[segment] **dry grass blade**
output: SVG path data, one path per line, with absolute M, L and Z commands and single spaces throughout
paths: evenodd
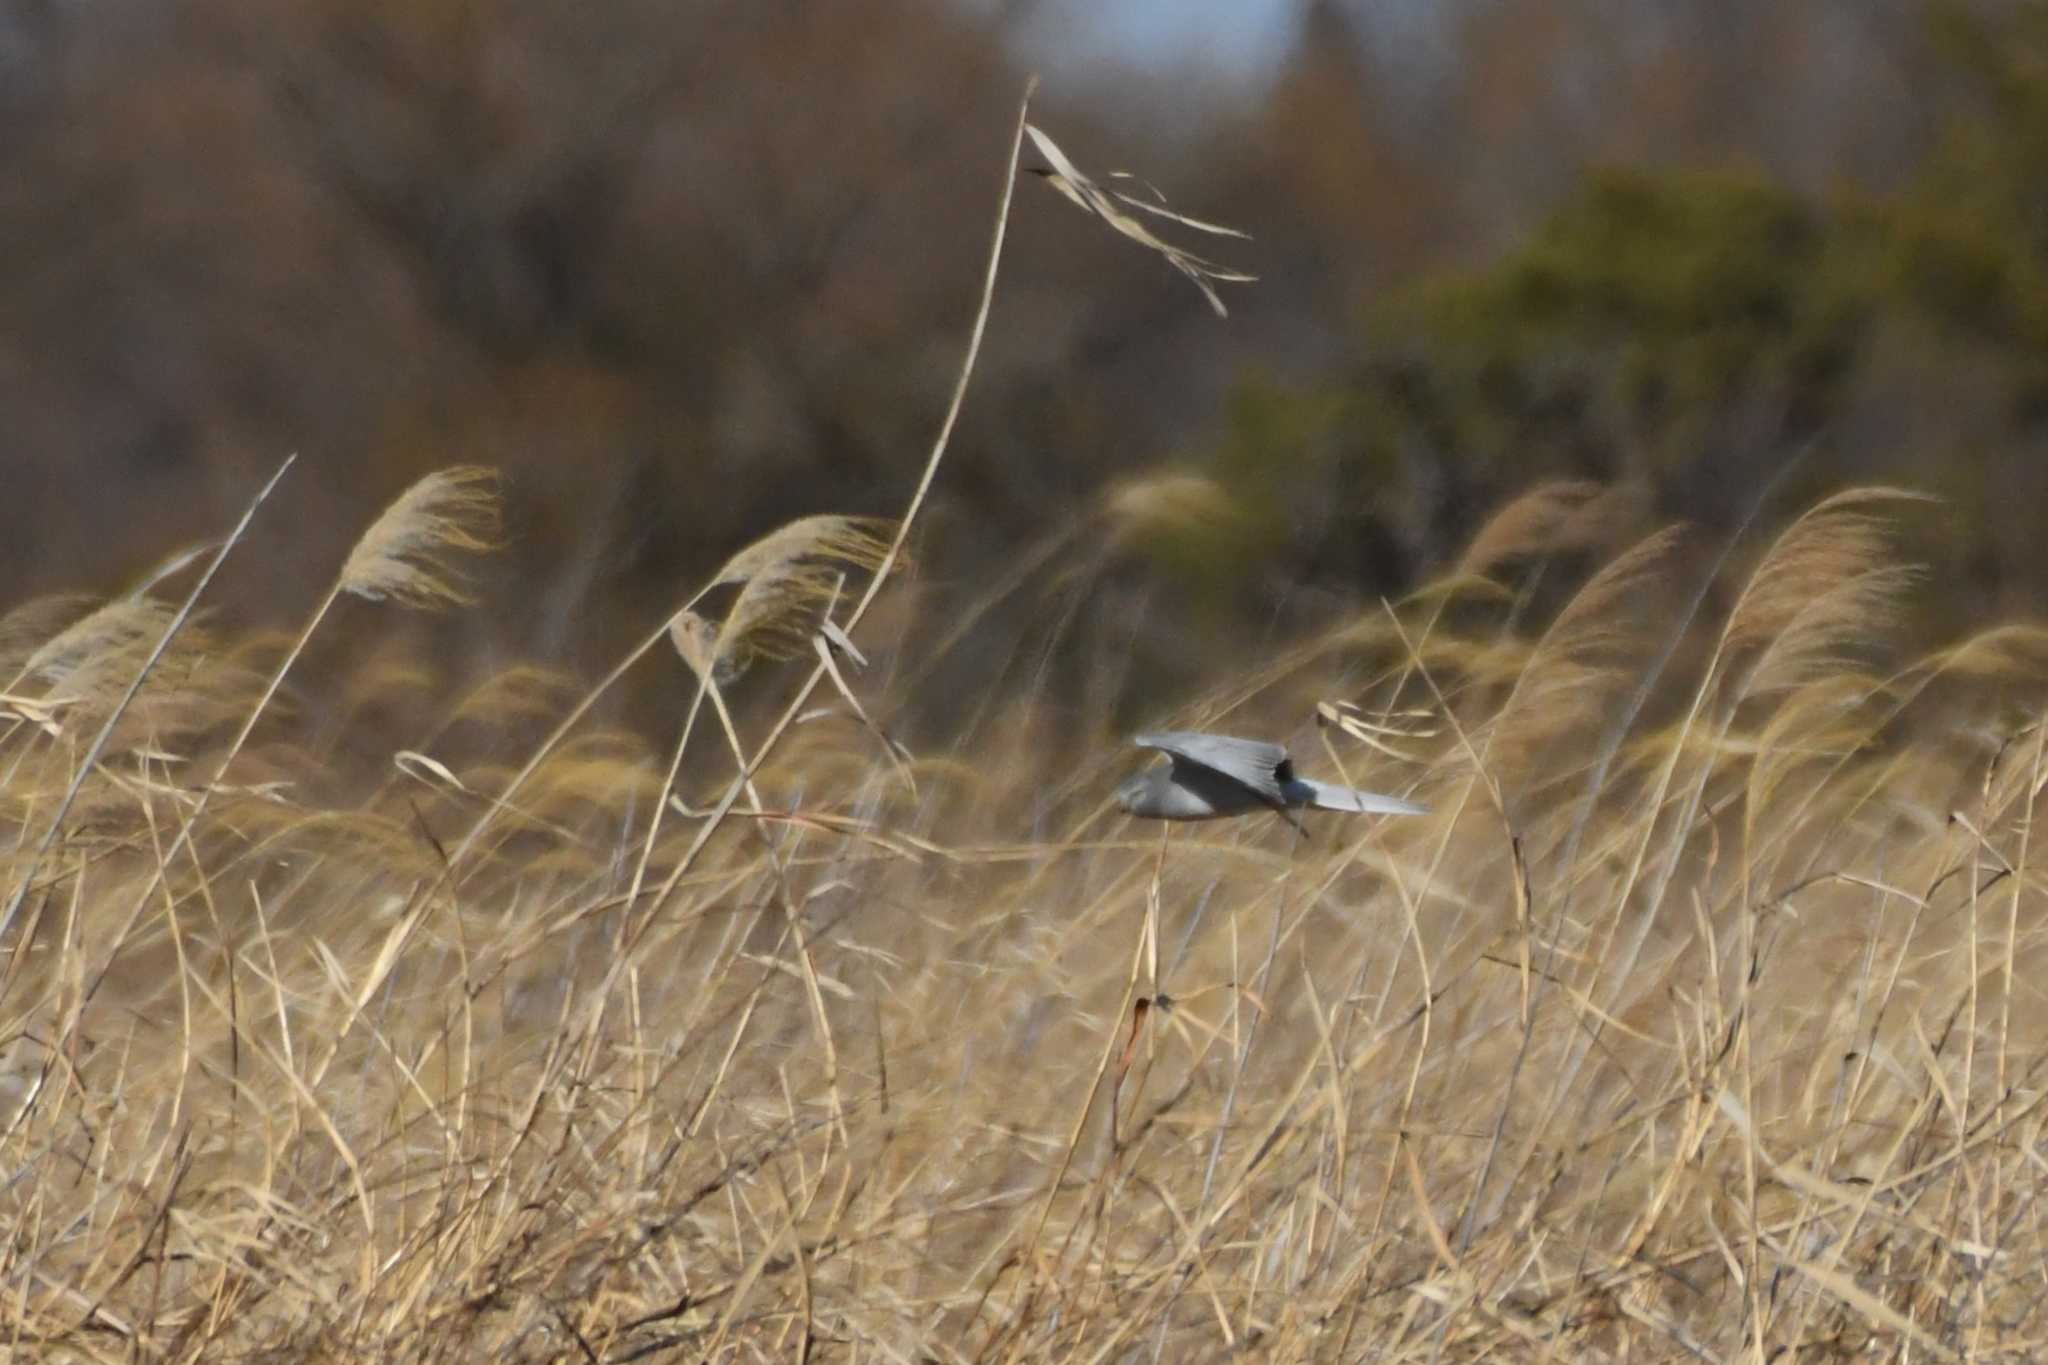
M 814 638 L 815 650 L 830 679 L 857 718 L 883 749 L 899 777 L 913 798 L 918 794 L 915 779 L 906 762 L 906 751 L 873 720 L 848 683 L 839 667 L 835 649 L 822 629 Z
M 1441 732 L 1428 711 L 1418 710 L 1372 714 L 1353 702 L 1319 700 L 1314 711 L 1319 728 L 1335 728 L 1371 749 L 1401 761 L 1418 762 L 1420 756 L 1402 751 L 1388 742 L 1391 738 L 1408 741 L 1431 739 Z
M 500 525 L 497 472 L 489 468 L 468 466 L 440 470 L 421 479 L 396 500 L 361 537 L 345 563 L 339 579 L 339 590 L 373 601 L 392 600 L 412 607 L 429 609 L 466 604 L 473 601 L 448 558 L 452 552 L 484 552 L 497 548 Z
M 60 738 L 63 733 L 62 727 L 55 717 L 70 702 L 65 698 L 42 699 L 0 694 L 0 718 L 28 723 L 52 738 Z
M 1101 219 L 1119 234 L 1157 253 L 1198 287 L 1219 317 L 1229 313 L 1211 282 L 1250 283 L 1257 277 L 1219 265 L 1173 245 L 1156 236 L 1145 225 L 1118 206 L 1121 199 L 1204 231 L 1243 236 L 1235 231 L 1177 215 L 1104 190 L 1082 173 L 1043 130 L 1027 124 L 1026 133 L 1052 166 L 1039 172 L 1058 193 Z
M 839 625 L 828 616 L 822 621 L 819 631 L 824 647 L 833 654 L 849 659 L 856 668 L 865 669 L 869 662 L 864 654 Z
M 1152 198 L 1141 198 L 1119 190 L 1111 191 L 1118 200 L 1146 212 L 1201 232 L 1244 240 L 1252 240 L 1251 234 L 1240 230 L 1184 215 L 1168 207 L 1165 196 L 1158 187 L 1147 182 L 1142 182 Z M 1109 173 L 1109 179 L 1138 179 L 1131 172 L 1113 171 Z
M 1434 713 L 1425 708 L 1407 708 L 1396 710 L 1369 711 L 1357 703 L 1346 700 L 1331 701 L 1323 700 L 1316 704 L 1316 713 L 1319 724 L 1333 726 L 1368 744 L 1378 737 L 1425 739 L 1435 737 L 1442 732 Z

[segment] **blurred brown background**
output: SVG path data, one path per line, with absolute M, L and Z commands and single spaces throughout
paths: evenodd
M 302 613 L 374 511 L 426 469 L 473 460 L 508 472 L 513 544 L 468 639 L 492 655 L 598 668 L 740 545 L 805 511 L 899 512 L 940 416 L 974 305 L 1009 126 L 1028 71 L 1046 76 L 1033 116 L 1089 171 L 1136 170 L 1186 212 L 1245 228 L 1255 241 L 1189 243 L 1263 279 L 1228 289 L 1228 321 L 1163 265 L 1031 182 L 1021 185 L 987 350 L 918 552 L 924 592 L 938 606 L 968 604 L 1003 568 L 1092 515 L 1117 479 L 1178 469 L 1212 480 L 1225 509 L 1092 567 L 1090 617 L 1160 638 L 1190 678 L 1251 629 L 1275 632 L 1441 573 L 1503 497 L 1560 474 L 1625 482 L 1646 522 L 1683 517 L 1723 531 L 1750 513 L 1768 476 L 1804 451 L 1761 515 L 1782 518 L 1816 490 L 1877 478 L 1942 493 L 1910 548 L 1930 563 L 1929 628 L 2039 610 L 2048 569 L 2048 6 L 1883 0 L 1585 0 L 1063 4 L 1000 0 L 568 5 L 560 0 L 3 0 L 0 37 L 0 600 L 123 582 L 179 545 L 220 531 L 287 451 L 302 457 L 223 597 L 258 620 Z M 1015 668 L 1021 627 L 994 610 L 955 664 L 963 687 Z

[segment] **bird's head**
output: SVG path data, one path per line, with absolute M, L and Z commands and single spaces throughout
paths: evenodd
M 1126 778 L 1116 789 L 1114 797 L 1117 804 L 1125 813 L 1138 814 L 1140 802 L 1145 798 L 1151 787 L 1150 772 L 1141 770 Z

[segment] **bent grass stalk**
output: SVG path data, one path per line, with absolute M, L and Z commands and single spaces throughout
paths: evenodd
M 5 939 L 33 883 L 35 874 L 62 829 L 65 819 L 116 727 L 180 629 L 182 629 L 228 555 L 241 540 L 256 513 L 298 457 L 288 456 L 252 499 L 237 524 L 209 560 L 206 567 L 89 746 L 5 908 L 0 914 L 0 941 Z M 16 958 L 25 945 L 16 944 Z
M 986 331 L 1003 248 L 1034 80 L 1028 85 L 1020 104 L 1003 182 L 980 300 L 952 395 L 918 483 L 887 550 L 841 628 L 850 634 L 867 614 L 900 557 L 932 487 L 962 408 Z M 710 814 L 650 906 L 632 940 L 623 944 L 622 958 L 629 953 L 725 819 L 753 775 L 790 729 L 828 671 L 821 662 L 812 671 Z M 667 634 L 667 624 L 641 651 Z
M 495 481 L 495 472 L 477 467 L 460 467 L 431 474 L 403 493 L 361 536 L 332 584 L 275 669 L 162 857 L 86 992 L 86 1001 L 96 994 L 133 929 L 199 825 L 213 797 L 306 646 L 341 595 L 352 594 L 374 601 L 389 599 L 424 610 L 468 601 L 442 556 L 449 550 L 475 551 L 490 548 L 497 523 L 497 500 L 486 487 Z M 194 590 L 194 599 L 211 576 L 211 567 Z

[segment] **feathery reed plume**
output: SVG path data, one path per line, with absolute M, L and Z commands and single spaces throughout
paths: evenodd
M 463 466 L 431 473 L 403 493 L 360 538 L 343 567 L 336 589 L 373 601 L 392 600 L 415 608 L 430 609 L 469 604 L 474 600 L 449 562 L 451 552 L 485 552 L 497 549 L 500 524 L 497 471 L 485 467 Z
M 1458 575 L 1483 575 L 1509 559 L 1549 553 L 1560 548 L 1578 548 L 1582 542 L 1583 512 L 1603 493 L 1603 485 L 1590 481 L 1557 481 L 1538 485 L 1502 507 L 1476 532 L 1453 572 Z M 1567 535 L 1574 529 L 1582 530 L 1579 536 Z
M 107 755 L 132 746 L 145 734 L 150 748 L 173 743 L 172 734 L 201 728 L 202 716 L 215 701 L 209 690 L 163 686 L 162 678 L 186 679 L 209 646 L 195 626 L 158 648 L 176 614 L 174 606 L 148 597 L 124 597 L 102 606 L 44 641 L 22 662 L 14 684 L 0 692 L 8 703 L 7 716 L 29 721 L 43 735 L 56 740 L 82 726 L 94 726 L 120 708 L 124 711 L 121 726 L 107 733 Z M 43 770 L 63 769 L 59 782 L 91 778 L 92 774 L 73 774 L 70 753 L 56 752 Z M 157 657 L 149 687 L 131 691 L 129 684 L 152 653 Z M 83 786 L 76 797 L 81 815 L 94 805 Z M 26 791 L 33 785 L 23 780 L 15 791 Z
M 666 637 L 700 680 L 675 749 L 667 781 L 672 782 L 705 695 L 757 657 L 793 657 L 805 649 L 815 612 L 831 599 L 846 568 L 869 570 L 877 575 L 864 602 L 879 589 L 879 579 L 900 554 L 900 528 L 885 520 L 825 514 L 793 521 L 737 552 L 680 609 L 632 648 L 559 722 L 495 800 L 509 803 L 601 695 Z M 696 608 L 716 588 L 740 586 L 721 624 L 715 627 Z M 497 805 L 480 816 L 451 854 L 450 866 L 459 866 L 496 814 Z M 660 817 L 650 827 L 646 847 L 651 851 Z M 896 541 L 886 537 L 892 528 L 899 532 Z
M 1533 756 L 1548 740 L 1578 736 L 1586 723 L 1611 704 L 1616 690 L 1633 676 L 1629 663 L 1651 649 L 1646 613 L 1640 609 L 1684 534 L 1676 525 L 1651 534 L 1603 566 L 1572 597 L 1519 666 L 1506 699 L 1487 726 L 1486 758 L 1512 771 L 1547 772 L 1546 786 L 1576 779 L 1583 770 L 1572 763 L 1533 763 Z M 1537 795 L 1525 786 L 1518 793 L 1525 801 Z M 1514 650 L 1495 650 L 1512 658 Z M 1584 747 L 1573 742 L 1575 754 Z
M 789 659 L 807 652 L 816 617 L 838 590 L 845 569 L 877 570 L 889 550 L 894 522 L 829 514 L 806 517 L 787 524 L 734 554 L 712 580 L 711 587 L 740 584 L 712 646 L 711 659 L 717 668 L 741 672 L 754 658 Z
M 1588 664 L 1609 659 L 1636 641 L 1629 606 L 1641 601 L 1685 536 L 1684 526 L 1671 526 L 1653 533 L 1620 554 L 1594 574 L 1566 605 L 1545 632 L 1518 683 L 1518 690 L 1534 676 L 1539 687 L 1543 665 L 1569 660 Z
M 147 597 L 123 597 L 103 605 L 44 642 L 28 655 L 9 690 L 26 680 L 42 683 L 53 695 L 77 688 L 86 674 L 103 672 L 113 658 L 127 661 L 134 650 L 154 644 L 175 613 L 169 604 Z
M 1227 492 L 1211 478 L 1182 471 L 1123 479 L 1108 489 L 1100 502 L 1115 537 L 1124 540 L 1166 533 L 1211 531 L 1239 521 L 1243 513 Z
M 1865 568 L 1819 589 L 1767 644 L 1743 680 L 1737 698 L 1742 699 L 1794 687 L 1843 671 L 1853 670 L 1873 639 L 1885 637 L 1900 619 L 1902 595 L 1924 575 L 1916 565 L 1883 565 Z
M 2014 623 L 1991 628 L 1936 651 L 1921 661 L 1918 671 L 1932 677 L 1947 675 L 1976 678 L 2001 678 L 2048 673 L 2048 626 L 2026 623 Z
M 819 616 L 843 583 L 844 569 L 877 570 L 889 553 L 892 522 L 827 514 L 807 517 L 787 524 L 734 554 L 696 597 L 670 621 L 667 632 L 678 653 L 700 681 L 671 761 L 663 789 L 673 782 L 703 699 L 708 695 L 743 771 L 747 761 L 721 690 L 758 658 L 787 659 L 805 652 Z M 720 625 L 715 626 L 694 608 L 712 588 L 741 584 Z M 643 848 L 641 869 L 651 852 L 661 818 L 658 810 Z
M 1683 526 L 1670 526 L 1648 535 L 1597 571 L 1561 611 L 1540 642 L 1532 667 L 1547 657 L 1585 657 L 1611 648 L 1627 639 L 1626 622 L 1615 619 L 1660 572 L 1686 533 Z
M 1928 495 L 1904 489 L 1876 487 L 1847 490 L 1827 499 L 1802 516 L 1776 540 L 1752 574 L 1728 619 L 1721 648 L 1724 657 L 1752 647 L 1761 650 L 1731 696 L 1733 701 L 1798 682 L 1838 659 L 1843 648 L 1893 619 L 1898 594 L 1915 578 L 1917 569 L 1894 564 L 1888 521 L 1864 509 L 1878 502 L 1931 501 Z
M 569 677 L 552 669 L 525 663 L 515 663 L 488 677 L 457 702 L 450 712 L 451 721 L 479 720 L 501 722 L 510 717 L 535 718 L 555 713 L 573 691 L 573 685 Z
M 1151 232 L 1144 224 L 1119 208 L 1119 201 L 1194 230 L 1246 240 L 1249 235 L 1238 230 L 1188 217 L 1118 191 L 1105 191 L 1082 173 L 1050 138 L 1038 128 L 1027 124 L 1025 130 L 1052 167 L 1033 170 L 1061 195 L 1102 220 L 1116 232 L 1161 255 L 1173 267 L 1196 285 L 1219 317 L 1229 315 L 1212 282 L 1254 282 L 1257 277 L 1218 265 L 1166 242 Z
M 135 903 L 87 994 L 94 992 L 206 812 L 211 799 L 312 636 L 343 592 L 430 609 L 457 604 L 467 600 L 444 556 L 452 551 L 490 548 L 497 523 L 496 474 L 476 467 L 460 467 L 427 476 L 401 495 L 362 535 L 332 586 L 282 658 L 169 845 Z
M 499 520 L 496 472 L 467 465 L 429 474 L 403 493 L 360 537 L 330 589 L 287 650 L 215 771 L 215 783 L 225 774 L 319 625 L 343 593 L 431 610 L 471 601 L 447 558 L 454 552 L 495 549 Z M 196 810 L 180 835 L 180 844 L 200 811 Z
M 1928 495 L 1904 489 L 1878 487 L 1853 489 L 1833 495 L 1805 513 L 1778 537 L 1751 575 L 1729 617 L 1723 638 L 1730 650 L 1756 644 L 1778 634 L 1807 610 L 1818 587 L 1838 583 L 1883 561 L 1890 550 L 1887 522 L 1864 509 L 1875 502 L 1905 500 L 1930 501 Z
M 749 762 L 721 689 L 757 658 L 788 659 L 806 651 L 819 618 L 841 587 L 846 569 L 877 571 L 892 557 L 894 522 L 826 514 L 807 517 L 787 524 L 734 554 L 696 598 L 669 622 L 668 633 L 679 654 L 700 680 L 672 757 L 662 789 L 672 786 L 703 699 L 709 696 L 740 770 L 744 786 L 757 811 L 762 803 L 747 773 Z M 712 588 L 741 585 L 720 626 L 714 627 L 694 607 Z M 659 808 L 643 844 L 633 883 L 636 894 L 662 822 Z M 822 666 L 843 685 L 828 653 Z
M 0 911 L 0 940 L 4 940 L 24 904 L 36 872 L 62 828 L 67 815 L 89 775 L 94 771 L 120 719 L 196 608 L 200 598 L 225 559 L 246 532 L 257 511 L 296 460 L 296 455 L 288 456 L 250 502 L 228 537 L 220 543 L 180 608 L 165 623 L 151 651 L 138 668 L 124 693 L 106 718 L 82 758 L 43 835 L 28 860 L 4 911 Z M 23 945 L 17 944 L 9 970 L 18 959 Z
M 1783 787 L 1799 773 L 1816 770 L 1800 797 L 1809 801 L 1838 774 L 1843 761 L 1872 742 L 1883 716 L 1875 703 L 1884 693 L 1875 680 L 1846 667 L 1838 672 L 1816 675 L 1794 689 L 1773 709 L 1752 743 L 1745 788 L 1745 816 L 1750 832 L 1753 857 L 1760 858 L 1765 835 L 1780 837 L 1809 828 L 1810 817 L 1795 810 L 1774 810 Z
M 499 521 L 496 472 L 481 467 L 457 467 L 427 475 L 402 494 L 360 537 L 336 580 L 278 664 L 267 685 L 216 769 L 216 783 L 231 765 L 307 643 L 341 595 L 348 593 L 374 601 L 389 600 L 422 609 L 438 609 L 471 601 L 447 557 L 454 552 L 493 549 Z M 192 826 L 188 819 L 180 843 Z
M 0 674 L 8 675 L 17 683 L 29 673 L 27 665 L 30 657 L 72 627 L 80 623 L 96 609 L 96 599 L 86 594 L 58 594 L 29 601 L 0 616 Z

